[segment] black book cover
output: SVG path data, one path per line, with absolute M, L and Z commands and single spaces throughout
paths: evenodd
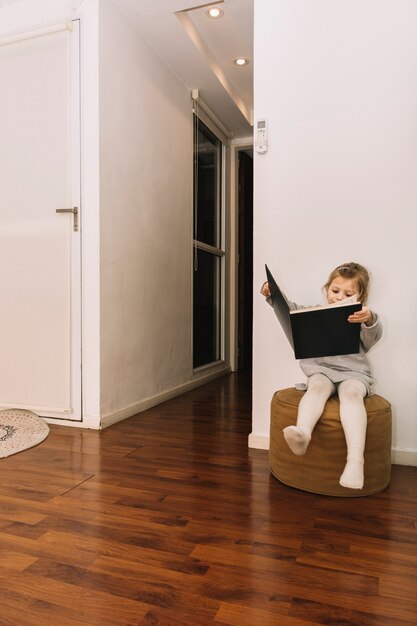
M 360 344 L 360 324 L 352 324 L 347 321 L 349 316 L 363 307 L 360 303 L 341 304 L 302 309 L 291 312 L 287 299 L 278 286 L 267 266 L 265 266 L 270 289 L 273 309 L 290 343 L 294 350 L 295 358 L 300 359 L 358 353 Z

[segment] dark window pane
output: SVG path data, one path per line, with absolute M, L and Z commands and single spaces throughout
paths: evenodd
M 193 354 L 193 362 L 194 368 L 211 363 L 220 359 L 220 258 L 200 250 L 194 250 L 197 257 L 196 269 L 194 273 Z
M 221 238 L 220 225 L 221 161 L 221 142 L 199 120 L 195 141 L 195 195 L 194 202 L 198 202 L 195 208 L 194 239 L 216 247 L 220 247 Z

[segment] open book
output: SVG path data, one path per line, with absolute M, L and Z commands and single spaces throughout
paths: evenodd
M 356 297 L 348 298 L 336 304 L 290 310 L 290 305 L 285 295 L 278 286 L 267 266 L 265 265 L 267 277 L 271 294 L 271 304 L 288 340 L 293 348 L 296 359 L 302 359 L 316 357 L 358 353 L 360 342 L 360 324 L 352 324 L 347 321 L 349 316 L 356 311 L 361 310 L 362 304 L 355 301 Z

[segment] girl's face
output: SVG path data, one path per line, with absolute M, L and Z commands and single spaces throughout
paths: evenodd
M 338 302 L 354 295 L 356 295 L 359 302 L 359 291 L 357 283 L 355 279 L 349 279 L 339 276 L 334 278 L 328 289 L 327 294 L 327 299 L 329 304 L 337 303 Z

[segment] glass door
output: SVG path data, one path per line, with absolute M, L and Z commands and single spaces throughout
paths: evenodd
M 224 260 L 222 216 L 222 143 L 209 129 L 205 124 L 195 116 L 194 121 L 194 263 L 193 298 L 193 367 L 198 368 L 222 360 L 222 304 Z

